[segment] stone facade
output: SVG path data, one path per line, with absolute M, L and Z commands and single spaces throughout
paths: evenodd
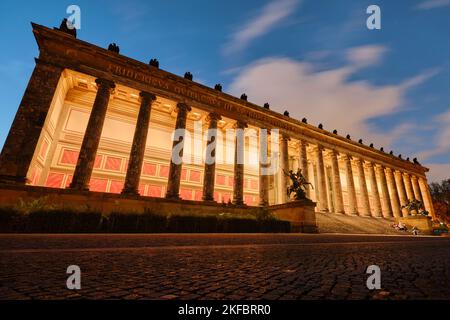
M 285 171 L 301 169 L 304 175 L 314 186 L 305 192 L 317 205 L 316 210 L 332 214 L 360 215 L 366 217 L 394 219 L 408 215 L 399 208 L 409 200 L 416 199 L 423 201 L 426 210 L 434 217 L 434 211 L 426 180 L 427 169 L 416 161 L 412 162 L 328 131 L 260 106 L 253 104 L 243 95 L 240 99 L 162 70 L 154 64 L 149 65 L 82 41 L 64 32 L 33 24 L 33 29 L 40 51 L 35 68 L 5 143 L 0 159 L 0 182 L 16 185 L 30 185 L 66 188 L 78 193 L 85 190 L 122 193 L 122 197 L 147 196 L 171 199 L 202 200 L 206 202 L 230 202 L 237 207 L 282 205 L 290 201 L 286 195 L 287 180 L 282 170 L 265 175 L 260 174 L 271 164 L 276 164 Z M 202 120 L 206 123 L 199 130 L 212 129 L 224 134 L 225 130 L 234 128 L 236 132 L 234 136 L 224 138 L 233 142 L 233 150 L 224 149 L 219 140 L 209 135 L 195 139 L 183 135 L 174 141 L 164 138 L 176 129 L 197 130 L 193 122 Z M 183 153 L 187 147 L 195 150 L 213 148 L 213 156 L 232 159 L 230 163 L 206 163 L 201 159 L 194 159 L 193 164 L 184 163 L 184 159 L 193 155 Z M 255 155 L 262 158 L 268 154 L 270 164 L 248 165 L 248 159 Z M 258 133 L 263 129 L 281 131 L 278 137 L 271 133 L 267 138 Z M 180 150 L 181 163 L 174 162 L 171 150 Z M 278 153 L 268 149 L 269 140 L 279 144 Z M 257 132 L 253 138 L 239 132 Z

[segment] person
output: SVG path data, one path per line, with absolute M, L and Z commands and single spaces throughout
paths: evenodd
M 414 235 L 418 235 L 418 230 L 415 225 L 412 229 L 412 234 Z

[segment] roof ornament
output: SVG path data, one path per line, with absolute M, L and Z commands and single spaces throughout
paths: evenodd
M 70 21 L 66 18 L 64 18 L 61 23 L 59 27 L 60 28 L 55 28 L 53 29 L 59 30 L 72 36 L 76 38 L 77 34 L 77 31 L 75 27 L 72 23 L 71 21 Z
M 319 123 L 318 127 L 319 129 L 323 129 L 323 124 L 321 123 Z
M 371 142 L 369 146 L 372 148 L 374 148 L 374 144 L 372 143 Z
M 247 101 L 247 95 L 244 93 L 243 93 L 240 98 L 241 99 L 245 101 Z
M 184 74 L 184 78 L 189 80 L 191 81 L 193 80 L 193 76 L 192 73 L 190 73 L 189 71 Z
M 118 54 L 120 51 L 120 50 L 119 46 L 115 43 L 110 43 L 108 47 L 108 50 Z
M 159 62 L 156 58 L 152 58 L 149 62 L 149 65 L 154 67 L 159 68 Z
M 359 138 L 358 143 L 363 144 L 363 140 L 361 138 L 360 140 Z
M 346 137 L 347 139 L 351 139 L 351 138 L 350 134 L 347 134 Z
M 269 103 L 265 102 L 267 103 L 264 103 L 264 108 L 266 109 L 270 109 L 270 107 Z
M 222 85 L 220 84 L 215 84 L 214 89 L 218 91 L 222 92 Z
M 307 118 L 304 117 L 302 120 L 303 123 L 307 124 Z
M 333 131 L 333 134 L 337 135 L 338 133 L 338 132 L 335 128 Z
M 289 111 L 285 110 L 283 114 L 285 116 L 289 117 L 290 115 L 289 116 Z

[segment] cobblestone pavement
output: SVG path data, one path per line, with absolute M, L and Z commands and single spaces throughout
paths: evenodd
M 450 238 L 398 236 L 258 234 L 199 234 L 193 235 L 181 234 L 175 235 L 0 235 L 0 299 L 166 299 L 450 299 Z M 80 266 L 82 274 L 81 280 L 82 290 L 73 291 L 66 289 L 66 268 L 73 264 Z M 366 267 L 373 264 L 380 266 L 382 289 L 369 291 L 366 287 Z

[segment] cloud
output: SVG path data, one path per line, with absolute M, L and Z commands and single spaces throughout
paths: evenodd
M 420 155 L 421 158 L 428 159 L 432 157 L 444 154 L 450 151 L 450 110 L 438 115 L 434 118 L 433 123 L 436 128 L 439 128 L 437 138 L 436 136 L 434 147 L 431 149 L 423 151 Z
M 380 62 L 383 55 L 387 50 L 386 46 L 378 45 L 365 45 L 367 46 L 362 46 L 354 48 L 347 50 L 347 58 L 350 64 L 353 64 L 357 69 L 364 67 L 376 64 Z
M 419 10 L 426 10 L 443 7 L 448 6 L 450 5 L 450 0 L 426 0 L 428 1 L 424 1 L 418 4 L 415 8 Z
M 383 54 L 388 50 L 384 46 L 371 45 L 348 49 L 346 55 L 348 61 L 346 65 L 329 70 L 319 71 L 314 63 L 294 60 L 289 58 L 272 57 L 260 60 L 242 69 L 233 81 L 229 89 L 233 94 L 238 95 L 245 92 L 251 101 L 261 105 L 265 102 L 269 102 L 274 110 L 280 112 L 288 109 L 292 117 L 299 119 L 306 117 L 312 125 L 322 123 L 327 130 L 337 129 L 340 134 L 344 135 L 348 133 L 355 139 L 363 138 L 366 143 L 374 142 L 378 146 L 391 147 L 393 142 L 400 137 L 407 135 L 413 129 L 411 125 L 401 124 L 389 132 L 379 130 L 375 125 L 371 124 L 369 120 L 401 111 L 404 104 L 405 94 L 412 87 L 418 85 L 435 74 L 428 71 L 394 85 L 376 86 L 365 80 L 351 81 L 348 78 L 361 68 L 380 62 Z
M 236 32 L 232 34 L 231 38 L 225 46 L 224 49 L 224 54 L 229 54 L 237 52 L 245 48 L 253 40 L 264 35 L 287 17 L 292 14 L 295 8 L 298 4 L 300 0 L 273 0 L 273 1 L 265 5 L 261 10 L 258 16 L 255 17 L 239 28 Z
M 427 175 L 427 179 L 429 183 L 434 182 L 439 182 L 439 183 L 443 180 L 450 179 L 450 163 L 431 163 L 427 164 L 423 164 L 430 169 L 429 173 Z

